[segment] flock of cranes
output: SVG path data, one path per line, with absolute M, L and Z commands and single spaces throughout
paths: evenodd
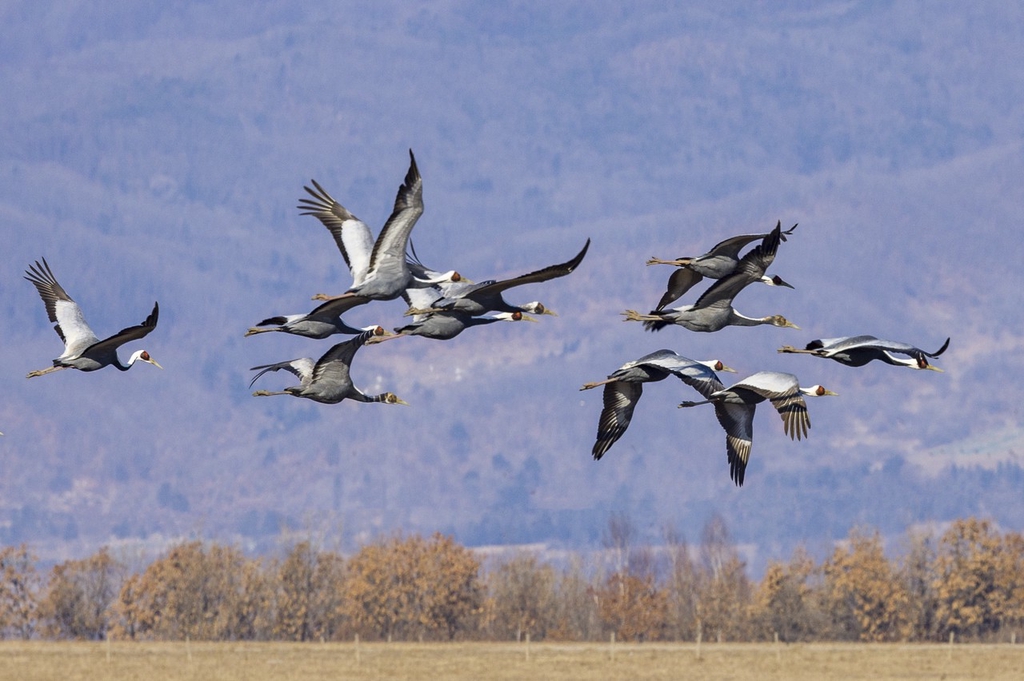
M 320 340 L 339 334 L 355 336 L 332 346 L 316 360 L 306 357 L 253 367 L 257 372 L 249 386 L 269 372 L 284 370 L 297 376 L 300 384 L 278 391 L 256 390 L 253 396 L 290 395 L 332 405 L 346 399 L 389 404 L 408 404 L 391 392 L 368 396 L 354 384 L 349 371 L 355 354 L 362 346 L 411 335 L 450 341 L 468 328 L 506 321 L 537 321 L 527 313 L 555 315 L 538 300 L 518 306 L 504 300 L 503 292 L 525 284 L 538 283 L 570 274 L 583 261 L 590 244 L 590 239 L 572 260 L 510 279 L 471 283 L 454 270 L 436 271 L 421 264 L 410 244 L 410 233 L 423 212 L 422 179 L 410 149 L 410 166 L 396 196 L 392 213 L 374 240 L 370 228 L 332 197 L 317 181 L 304 188 L 311 198 L 299 198 L 301 214 L 314 216 L 329 230 L 350 271 L 352 282 L 346 291 L 336 296 L 317 294 L 312 299 L 324 301 L 308 313 L 272 316 L 249 328 L 245 336 L 275 331 Z M 143 338 L 157 326 L 159 307 L 141 325 L 129 327 L 102 341 L 88 328 L 81 310 L 55 279 L 45 259 L 26 271 L 26 278 L 35 285 L 66 349 L 49 368 L 27 374 L 31 378 L 69 367 L 90 372 L 111 364 L 124 372 L 139 360 L 159 366 L 144 349 L 133 353 L 126 365 L 120 362 L 116 350 L 125 343 Z M 401 298 L 407 303 L 413 321 L 388 333 L 381 325 L 357 329 L 343 322 L 341 315 L 358 306 Z
M 455 270 L 439 271 L 423 266 L 410 242 L 410 233 L 423 212 L 422 179 L 410 149 L 410 166 L 396 197 L 392 213 L 375 239 L 370 229 L 314 180 L 297 206 L 303 215 L 313 215 L 329 230 L 351 274 L 352 284 L 340 295 L 316 294 L 312 299 L 323 301 L 308 313 L 271 316 L 248 329 L 244 336 L 278 332 L 319 340 L 340 334 L 354 337 L 334 345 L 317 359 L 306 357 L 257 366 L 250 388 L 264 375 L 282 370 L 297 376 L 300 384 L 278 391 L 256 390 L 252 396 L 290 395 L 328 404 L 351 401 L 407 405 L 392 391 L 370 396 L 354 385 L 349 369 L 359 348 L 410 335 L 449 341 L 469 328 L 501 322 L 538 321 L 529 315 L 556 314 L 538 301 L 517 305 L 508 303 L 502 295 L 511 288 L 567 276 L 581 264 L 590 246 L 590 238 L 572 259 L 518 277 L 474 283 Z M 681 402 L 679 408 L 711 404 L 725 433 L 730 476 L 737 486 L 742 485 L 752 444 L 755 405 L 768 400 L 781 416 L 786 434 L 797 441 L 807 436 L 810 422 L 804 397 L 837 394 L 820 385 L 801 387 L 796 375 L 762 370 L 726 388 L 716 372 L 736 372 L 717 359 L 694 361 L 669 350 L 660 350 L 623 365 L 603 380 L 582 385 L 581 391 L 604 385 L 603 405 L 592 455 L 598 461 L 627 430 L 645 384 L 675 376 L 696 390 L 704 400 Z M 667 264 L 675 268 L 656 307 L 646 314 L 625 310 L 624 321 L 640 321 L 649 332 L 675 325 L 694 332 L 712 333 L 729 326 L 771 326 L 799 329 L 782 316 L 750 317 L 737 312 L 732 302 L 751 283 L 794 288 L 780 277 L 766 275 L 781 245 L 797 226 L 782 230 L 780 221 L 770 233 L 738 236 L 722 241 L 704 255 L 667 260 L 652 258 L 647 264 Z M 120 345 L 144 338 L 157 327 L 159 304 L 144 321 L 100 341 L 86 322 L 81 309 L 57 281 L 45 259 L 29 267 L 25 278 L 35 286 L 66 349 L 48 368 L 28 373 L 30 378 L 68 368 L 89 372 L 111 365 L 124 372 L 140 360 L 162 369 L 146 350 L 137 350 L 124 365 L 116 354 Z M 862 336 L 813 340 L 802 349 L 784 345 L 778 352 L 815 355 L 858 368 L 874 360 L 908 368 L 942 371 L 927 362 L 947 350 L 949 339 L 933 354 L 908 344 Z M 355 328 L 342 321 L 342 315 L 355 307 L 402 297 L 412 322 L 388 332 L 381 325 Z M 694 303 L 667 308 L 705 278 L 716 280 Z M 743 247 L 760 242 L 741 256 Z
M 818 384 L 803 388 L 794 374 L 762 370 L 726 388 L 715 372 L 736 372 L 717 359 L 694 361 L 665 348 L 623 365 L 604 380 L 583 384 L 581 391 L 604 385 L 603 405 L 592 455 L 598 461 L 627 430 L 644 385 L 675 376 L 705 397 L 702 401 L 681 401 L 680 408 L 711 404 L 726 435 L 726 449 L 731 478 L 737 486 L 742 486 L 753 440 L 753 419 L 757 403 L 769 401 L 782 418 L 785 434 L 797 440 L 807 437 L 810 424 L 805 398 L 838 394 Z M 629 309 L 622 313 L 626 321 L 640 321 L 649 332 L 676 325 L 695 332 L 712 333 L 728 326 L 769 325 L 799 329 L 782 316 L 749 317 L 736 312 L 732 301 L 747 286 L 753 283 L 794 288 L 777 276 L 768 277 L 766 270 L 774 262 L 779 246 L 798 226 L 782 231 L 781 220 L 769 234 L 741 235 L 722 241 L 704 255 L 670 260 L 651 258 L 646 264 L 668 264 L 676 267 L 656 308 L 646 315 Z M 942 354 L 949 346 L 949 339 L 933 354 L 908 344 L 862 336 L 812 340 L 803 350 L 786 345 L 777 352 L 817 355 L 855 368 L 876 360 L 897 366 L 937 371 L 942 371 L 927 361 Z M 665 309 L 706 277 L 717 280 L 692 304 Z M 760 239 L 760 243 L 740 257 L 742 248 Z

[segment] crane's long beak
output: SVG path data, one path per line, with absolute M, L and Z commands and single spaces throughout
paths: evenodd
M 944 370 L 940 368 L 930 364 L 927 364 L 924 368 L 928 370 L 930 370 L 935 371 L 940 373 L 944 373 Z
M 157 367 L 157 368 L 164 369 L 161 365 L 151 358 L 150 359 L 146 359 L 142 360 L 145 361 Z
M 780 277 L 776 275 L 771 280 L 775 286 L 787 287 L 795 290 L 795 287 L 785 281 Z
M 722 368 L 719 371 L 731 373 L 738 373 L 737 370 L 723 364 Z

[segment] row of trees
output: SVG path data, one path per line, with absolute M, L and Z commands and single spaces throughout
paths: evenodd
M 353 636 L 386 640 L 517 639 L 604 640 L 613 632 L 619 640 L 841 640 L 886 641 L 1011 638 L 1024 626 L 1024 536 L 997 531 L 989 522 L 972 518 L 955 522 L 940 536 L 912 534 L 898 558 L 886 557 L 878 532 L 856 530 L 819 564 L 801 548 L 786 562 L 770 562 L 760 582 L 751 581 L 720 517 L 708 523 L 696 548 L 669 531 L 662 546 L 635 545 L 635 530 L 626 518 L 611 518 L 605 538 L 606 551 L 588 565 L 578 556 L 561 568 L 525 552 L 484 567 L 478 555 L 445 536 L 392 536 L 367 545 L 349 558 L 302 541 L 279 559 L 248 558 L 235 547 L 193 541 L 179 544 L 140 571 L 131 571 L 106 548 L 87 558 L 63 562 L 42 575 L 26 546 L 0 548 L 0 634 L 9 638 L 172 640 L 351 640 Z

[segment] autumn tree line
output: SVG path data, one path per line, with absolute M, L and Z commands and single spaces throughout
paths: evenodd
M 487 560 L 445 536 L 393 535 L 366 545 L 349 558 L 301 540 L 280 558 L 251 558 L 235 547 L 199 541 L 181 542 L 143 568 L 132 570 L 106 547 L 88 558 L 66 561 L 42 571 L 27 545 L 0 548 L 0 636 L 19 639 L 292 641 L 411 640 L 503 640 L 618 641 L 949 641 L 1015 641 L 1024 624 L 1024 535 L 998 531 L 991 522 L 972 518 L 953 522 L 943 534 L 907 533 L 897 556 L 887 556 L 878 531 L 855 529 L 820 564 L 800 548 L 788 560 L 769 563 L 759 583 L 751 580 L 721 518 L 711 519 L 694 547 L 670 529 L 659 546 L 638 543 L 630 520 L 613 516 L 604 537 L 605 550 L 587 559 L 578 555 L 558 567 L 529 551 Z

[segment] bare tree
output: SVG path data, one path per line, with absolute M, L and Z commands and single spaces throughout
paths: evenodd
M 489 573 L 487 577 L 488 590 L 492 605 L 492 621 L 490 629 L 498 638 L 520 640 L 524 634 L 529 634 L 533 640 L 542 640 L 555 622 L 555 571 L 551 566 L 540 562 L 534 553 L 520 552 Z
M 39 609 L 39 615 L 44 624 L 44 632 L 48 637 L 55 638 L 87 640 L 102 640 L 107 635 L 111 614 L 109 609 L 120 591 L 124 577 L 125 567 L 111 556 L 107 548 L 103 547 L 98 553 L 86 559 L 66 561 L 53 567 L 50 573 L 47 588 Z
M 5 547 L 0 550 L 0 635 L 7 638 L 30 639 L 37 630 L 37 611 L 41 586 L 41 581 L 36 569 L 36 557 L 28 551 L 27 545 L 23 544 L 17 547 Z

